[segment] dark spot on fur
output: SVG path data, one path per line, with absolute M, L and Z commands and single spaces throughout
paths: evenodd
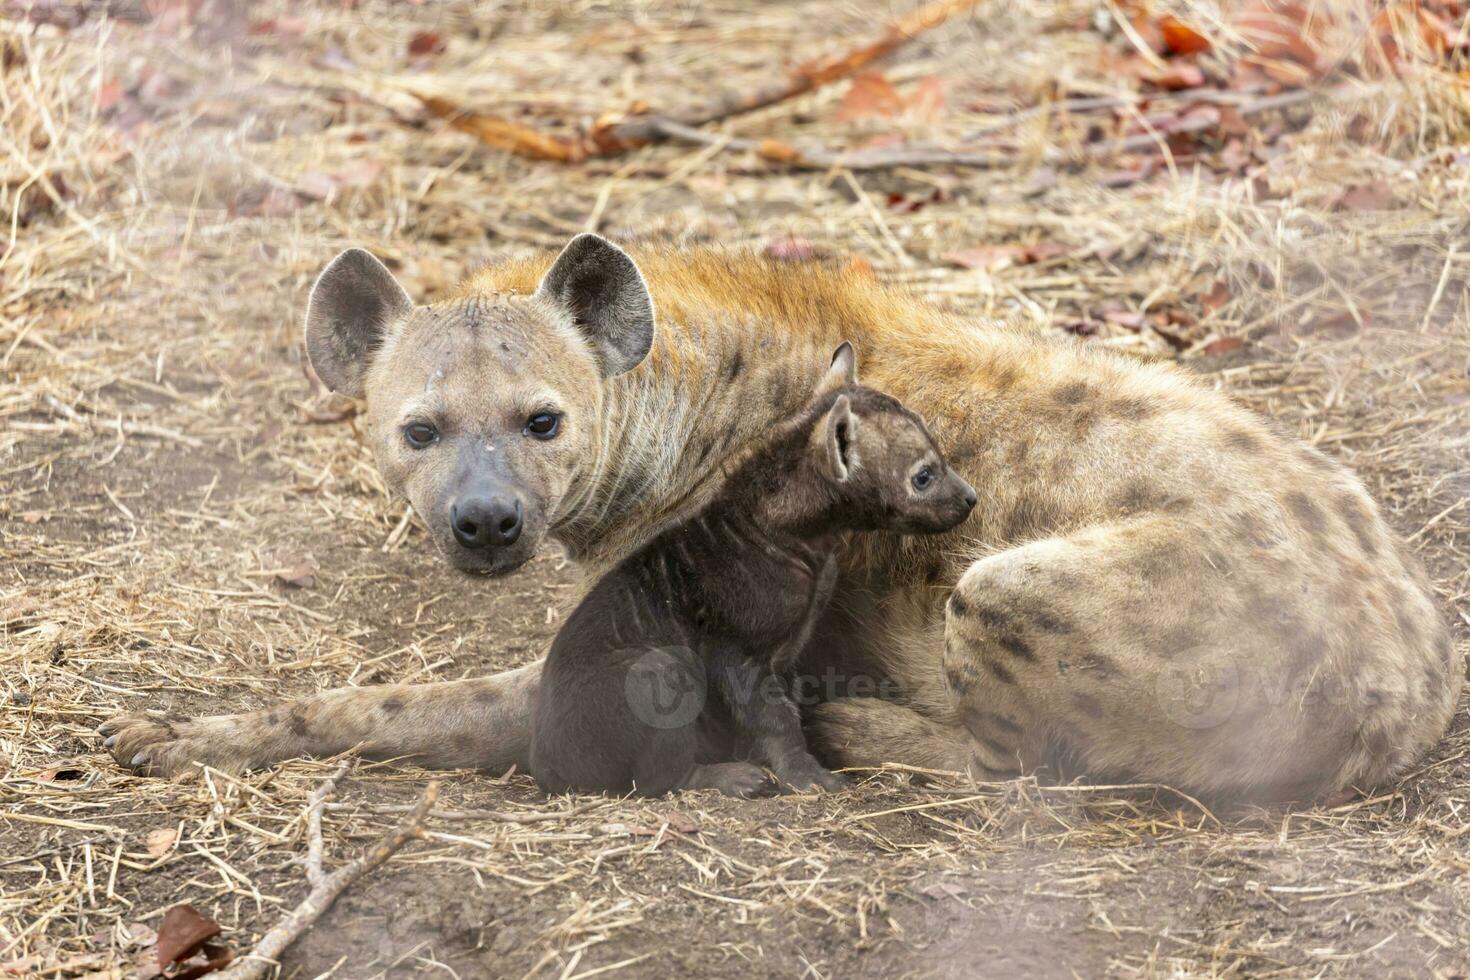
M 949 615 L 959 618 L 963 618 L 967 616 L 969 612 L 969 607 L 957 590 L 951 593 L 948 602 Z
M 1028 642 L 1016 633 L 1008 632 L 1000 632 L 994 637 L 995 643 L 1007 652 L 1014 656 L 1027 661 L 1032 661 L 1036 658 Z
M 1014 736 L 1022 731 L 1022 727 L 1015 721 L 1002 715 L 992 712 L 980 712 L 972 716 L 976 723 Z
M 1024 617 L 1040 631 L 1049 634 L 1068 634 L 1074 631 L 1073 625 L 1065 619 L 1045 609 L 1033 609 Z
M 1311 467 L 1322 472 L 1333 472 L 1337 470 L 1337 466 L 1333 460 L 1315 449 L 1303 447 L 1301 451 L 1301 458 Z
M 282 722 L 282 718 L 278 709 L 271 709 L 266 716 L 266 721 L 273 726 L 279 726 Z
M 1163 657 L 1170 659 L 1196 650 L 1205 644 L 1206 635 L 1197 625 L 1190 623 L 1182 623 L 1171 627 L 1165 630 L 1161 638 L 1160 652 Z
M 1407 608 L 1407 598 L 1402 589 L 1397 589 L 1393 598 L 1393 614 L 1400 634 L 1408 645 L 1416 650 L 1423 647 L 1423 637 L 1418 624 Z
M 1364 554 L 1370 558 L 1378 556 L 1379 551 L 1378 544 L 1373 533 L 1373 526 L 1371 516 L 1360 500 L 1350 495 L 1345 495 L 1339 499 L 1338 511 L 1341 518 L 1356 538 Z
M 1091 390 L 1088 385 L 1079 381 L 1075 381 L 1062 386 L 1054 391 L 1054 397 L 1057 402 L 1063 405 L 1077 405 L 1088 399 L 1091 395 Z
M 1012 759 L 1015 755 L 1015 750 L 983 734 L 971 732 L 977 742 L 993 755 L 1002 759 Z
M 744 367 L 743 353 L 737 350 L 726 368 L 725 377 L 726 381 L 732 381 L 740 375 Z
M 1012 366 L 1008 365 L 994 371 L 989 375 L 990 387 L 996 391 L 1005 391 L 1013 387 L 1019 379 L 1019 372 Z
M 1078 692 L 1072 695 L 1072 703 L 1075 708 L 1089 717 L 1095 719 L 1104 718 L 1105 710 L 1101 701 L 1093 695 Z
M 1007 668 L 995 660 L 987 658 L 984 662 L 985 667 L 995 678 L 999 682 L 1012 685 L 1015 684 L 1015 677 Z
M 1151 485 L 1145 481 L 1137 480 L 1125 487 L 1118 501 L 1118 510 L 1124 514 L 1133 514 L 1162 508 L 1166 498 Z
M 1032 446 L 1031 441 L 1025 438 L 1017 438 L 1011 445 L 1007 453 L 1008 463 L 1013 467 L 1018 466 L 1026 460 L 1030 453 Z
M 1259 452 L 1263 445 L 1257 434 L 1245 429 L 1231 429 L 1226 432 L 1224 439 L 1225 445 L 1232 450 L 1249 453 Z
M 489 705 L 497 703 L 500 699 L 500 695 L 493 689 L 487 687 L 476 690 L 474 694 L 474 699 L 477 703 Z
M 385 714 L 394 715 L 401 711 L 404 706 L 403 700 L 395 695 L 382 701 L 379 707 Z
M 972 685 L 970 677 L 959 669 L 954 663 L 945 664 L 944 671 L 947 683 L 952 690 L 961 693 L 968 692 Z
M 1288 496 L 1287 501 L 1288 507 L 1305 528 L 1314 535 L 1319 536 L 1324 534 L 1327 526 L 1325 516 L 1320 507 L 1305 494 L 1301 492 L 1294 492 Z
M 304 707 L 298 705 L 290 709 L 290 716 L 289 727 L 292 733 L 300 737 L 306 737 L 309 733 L 309 727 L 305 716 L 306 712 Z
M 1307 629 L 1298 622 L 1294 628 L 1282 631 L 1286 644 L 1287 663 L 1285 665 L 1285 674 L 1289 679 L 1296 681 L 1313 672 L 1320 663 L 1327 649 L 1326 636 L 1319 631 Z
M 1153 403 L 1141 398 L 1128 397 L 1119 399 L 1109 405 L 1108 410 L 1115 417 L 1129 421 L 1140 421 L 1151 417 L 1158 411 Z
M 1441 628 L 1438 632 L 1436 640 L 1436 652 L 1446 669 L 1451 668 L 1455 652 L 1453 642 L 1449 632 Z

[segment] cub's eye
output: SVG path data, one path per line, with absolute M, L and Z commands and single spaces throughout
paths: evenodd
M 526 432 L 542 440 L 548 440 L 553 438 L 557 435 L 561 419 L 561 415 L 557 413 L 543 412 L 532 415 L 526 422 Z
M 935 475 L 930 467 L 925 466 L 913 475 L 911 482 L 914 488 L 918 491 L 922 492 L 928 489 L 934 481 Z
M 403 431 L 406 440 L 414 449 L 423 449 L 428 447 L 438 440 L 439 433 L 436 427 L 430 424 L 416 421 L 405 426 Z

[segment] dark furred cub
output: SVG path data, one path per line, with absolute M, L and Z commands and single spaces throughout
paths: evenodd
M 786 675 L 831 597 L 837 576 L 835 552 L 844 531 L 943 532 L 965 520 L 976 500 L 972 487 L 948 467 L 921 419 L 890 396 L 856 384 L 853 348 L 843 344 L 806 411 L 777 430 L 770 443 L 731 474 L 721 494 L 691 520 L 659 536 L 604 577 L 574 610 L 556 637 L 544 668 L 531 748 L 531 772 L 545 790 L 630 792 L 651 796 L 682 788 L 711 788 L 745 798 L 770 787 L 764 766 L 791 789 L 839 788 L 844 780 L 822 767 L 808 751 Z

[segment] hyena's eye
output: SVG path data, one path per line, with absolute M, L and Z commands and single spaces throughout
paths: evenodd
M 540 439 L 547 440 L 554 438 L 558 432 L 561 419 L 561 414 L 548 412 L 542 412 L 532 415 L 526 422 L 526 432 Z
M 437 441 L 439 434 L 435 426 L 421 422 L 414 422 L 405 426 L 403 431 L 405 438 L 409 445 L 416 449 L 425 449 Z
M 934 478 L 934 473 L 930 467 L 926 466 L 915 473 L 911 481 L 913 486 L 917 491 L 922 492 L 926 490 L 932 485 Z

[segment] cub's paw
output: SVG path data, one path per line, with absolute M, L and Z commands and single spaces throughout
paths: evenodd
M 743 799 L 752 799 L 774 795 L 778 787 L 764 769 L 749 762 L 733 762 L 705 766 L 700 783 L 703 787 L 716 789 L 726 795 Z
M 852 781 L 847 777 L 824 768 L 814 762 L 811 766 L 802 768 L 794 772 L 781 774 L 782 782 L 794 793 L 807 793 L 820 791 L 835 792 L 848 788 Z
M 122 715 L 109 719 L 98 728 L 98 733 L 104 737 L 103 746 L 119 764 L 139 775 L 169 778 L 189 770 L 194 761 L 221 769 L 236 768 L 232 754 L 221 749 L 217 734 L 204 731 L 206 719 L 181 720 L 131 715 Z

